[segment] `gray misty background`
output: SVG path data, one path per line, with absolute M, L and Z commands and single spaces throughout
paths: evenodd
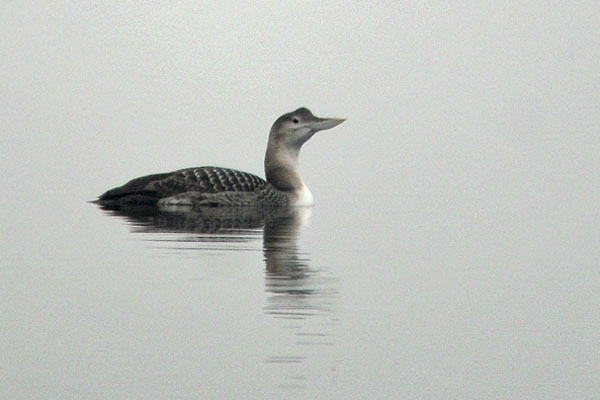
M 339 334 L 340 349 L 373 349 L 365 354 L 341 351 L 340 381 L 353 383 L 366 396 L 397 381 L 400 373 L 413 397 L 444 397 L 444 387 L 457 388 L 458 398 L 525 397 L 561 398 L 574 393 L 585 399 L 597 395 L 600 233 L 600 5 L 597 1 L 411 2 L 83 2 L 5 1 L 0 8 L 0 143 L 4 193 L 1 210 L 3 349 L 13 349 L 0 364 L 0 378 L 15 390 L 28 386 L 29 376 L 16 367 L 34 374 L 39 363 L 11 343 L 27 336 L 18 318 L 49 329 L 54 320 L 45 310 L 27 306 L 34 301 L 61 305 L 60 279 L 76 279 L 75 288 L 88 281 L 77 269 L 41 270 L 45 262 L 60 264 L 84 257 L 89 265 L 111 251 L 92 243 L 113 243 L 115 250 L 128 245 L 122 231 L 105 233 L 112 222 L 84 202 L 136 176 L 202 165 L 233 167 L 264 176 L 262 163 L 269 127 L 279 115 L 305 105 L 317 116 L 348 118 L 340 127 L 320 133 L 304 146 L 300 161 L 303 177 L 316 199 L 314 236 L 308 239 L 315 258 L 340 276 L 340 318 L 352 334 Z M 58 346 L 74 374 L 82 368 L 58 342 L 42 337 L 22 345 L 33 350 Z M 405 322 L 392 322 L 396 311 L 409 306 L 422 312 L 401 315 Z M 410 349 L 405 353 L 386 345 L 401 336 Z M 468 386 L 465 371 L 481 372 L 479 385 Z M 437 343 L 444 357 L 429 352 L 423 337 Z M 342 373 L 347 365 L 365 366 L 357 376 Z M 401 358 L 415 368 L 411 375 L 394 363 Z M 438 337 L 460 343 L 452 354 Z M 460 356 L 480 349 L 481 359 Z M 350 345 L 347 337 L 368 338 Z M 20 285 L 41 295 L 38 300 Z M 126 275 L 110 282 L 129 282 Z M 260 264 L 255 275 L 264 281 Z M 173 296 L 170 304 L 184 306 Z
M 192 166 L 216 164 L 261 173 L 267 133 L 274 118 L 299 106 L 308 106 L 316 115 L 347 117 L 348 122 L 337 130 L 321 134 L 306 146 L 302 155 L 303 175 L 319 201 L 329 194 L 337 204 L 362 205 L 351 212 L 384 214 L 393 221 L 395 209 L 422 206 L 423 197 L 461 207 L 466 202 L 492 202 L 495 208 L 522 201 L 543 211 L 549 197 L 565 205 L 579 201 L 581 212 L 594 207 L 597 197 L 600 48 L 599 8 L 597 3 L 487 2 L 461 6 L 451 2 L 410 2 L 394 4 L 287 2 L 217 4 L 197 2 L 169 4 L 108 2 L 90 4 L 78 2 L 10 2 L 2 6 L 2 167 L 10 197 L 32 202 L 32 185 L 43 194 L 33 199 L 51 205 L 58 191 L 86 200 L 134 176 Z

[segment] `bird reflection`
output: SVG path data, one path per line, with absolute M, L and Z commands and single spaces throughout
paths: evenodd
M 250 207 L 203 207 L 192 209 L 178 207 L 169 209 L 158 209 L 154 207 L 132 207 L 116 209 L 103 208 L 108 215 L 124 218 L 135 233 L 178 233 L 197 234 L 190 238 L 185 238 L 185 242 L 223 242 L 236 243 L 254 240 L 261 230 L 263 235 L 263 250 L 266 274 L 266 290 L 278 296 L 268 308 L 269 312 L 278 312 L 282 315 L 298 306 L 294 313 L 299 316 L 306 312 L 306 297 L 322 295 L 327 291 L 323 289 L 324 277 L 319 277 L 319 269 L 311 269 L 309 254 L 301 251 L 298 242 L 302 228 L 310 218 L 311 208 L 301 207 L 270 209 Z M 297 305 L 290 304 L 290 298 L 283 298 L 279 295 L 292 296 Z
M 215 250 L 215 241 L 221 250 L 240 251 L 239 244 L 255 241 L 262 232 L 265 269 L 265 289 L 268 295 L 264 309 L 264 313 L 282 321 L 283 328 L 291 330 L 293 343 L 284 354 L 279 353 L 268 355 L 264 362 L 286 369 L 290 373 L 280 387 L 303 388 L 307 378 L 291 366 L 309 362 L 308 349 L 334 345 L 333 326 L 337 325 L 335 306 L 337 295 L 336 282 L 327 269 L 311 265 L 310 254 L 301 250 L 300 235 L 311 214 L 311 208 L 286 208 L 271 210 L 249 207 L 205 207 L 194 210 L 143 208 L 136 207 L 131 209 L 105 210 L 109 215 L 125 218 L 133 231 L 140 233 L 181 233 L 188 234 L 186 238 L 176 237 L 176 242 L 199 243 L 206 249 Z M 336 370 L 331 365 L 329 371 Z
M 205 243 L 236 243 L 253 241 L 262 232 L 266 291 L 272 294 L 264 311 L 279 318 L 295 319 L 330 311 L 335 292 L 331 280 L 322 269 L 311 267 L 310 255 L 302 251 L 298 243 L 302 228 L 310 218 L 311 208 L 301 207 L 270 209 L 250 207 L 213 207 L 157 209 L 156 207 L 133 207 L 117 209 L 104 209 L 108 215 L 124 218 L 135 233 L 185 233 L 194 235 L 178 241 Z M 225 248 L 225 250 L 237 250 L 234 248 Z
M 247 207 L 204 207 L 196 209 L 177 207 L 173 207 L 169 209 L 158 209 L 154 207 L 129 207 L 115 209 L 103 208 L 107 214 L 124 218 L 136 233 L 184 233 L 217 234 L 237 233 L 249 230 L 259 229 L 264 226 L 267 218 L 271 219 L 263 209 Z
M 301 251 L 298 242 L 302 227 L 310 216 L 311 209 L 295 209 L 293 214 L 279 220 L 275 223 L 266 224 L 264 228 L 263 247 L 266 270 L 266 289 L 274 295 L 270 297 L 266 312 L 282 318 L 295 319 L 301 318 L 330 310 L 331 303 L 328 298 L 334 293 L 330 286 L 327 277 L 322 275 L 324 272 L 310 266 L 310 254 Z

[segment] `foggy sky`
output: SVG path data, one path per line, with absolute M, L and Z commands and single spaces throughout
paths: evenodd
M 598 4 L 493 2 L 458 5 L 453 2 L 360 3 L 332 2 L 256 2 L 227 4 L 187 2 L 166 5 L 109 1 L 95 4 L 22 2 L 3 5 L 2 30 L 2 164 L 7 185 L 15 197 L 28 197 L 32 189 L 22 183 L 35 181 L 37 189 L 45 192 L 61 181 L 61 188 L 84 201 L 135 176 L 193 166 L 217 165 L 237 168 L 260 174 L 269 125 L 280 115 L 303 105 L 319 116 L 349 118 L 335 130 L 321 133 L 306 145 L 301 158 L 302 172 L 317 199 L 326 191 L 333 201 L 355 204 L 366 199 L 385 215 L 398 204 L 418 208 L 426 198 L 433 208 L 446 201 L 462 204 L 474 201 L 504 207 L 505 202 L 543 203 L 557 196 L 573 207 L 579 201 L 583 209 L 594 205 L 598 197 L 598 127 L 600 123 L 600 33 Z

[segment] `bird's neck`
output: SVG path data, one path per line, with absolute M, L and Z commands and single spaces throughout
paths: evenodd
M 286 146 L 270 141 L 268 142 L 265 158 L 265 170 L 266 180 L 277 189 L 283 191 L 297 191 L 302 190 L 305 186 L 299 173 L 299 164 L 298 160 L 300 147 L 290 146 Z

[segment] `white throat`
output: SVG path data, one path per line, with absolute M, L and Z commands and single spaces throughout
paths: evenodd
M 313 206 L 314 204 L 314 200 L 312 195 L 310 191 L 307 186 L 303 184 L 300 189 L 295 191 L 295 198 L 293 201 L 293 205 L 296 206 Z

